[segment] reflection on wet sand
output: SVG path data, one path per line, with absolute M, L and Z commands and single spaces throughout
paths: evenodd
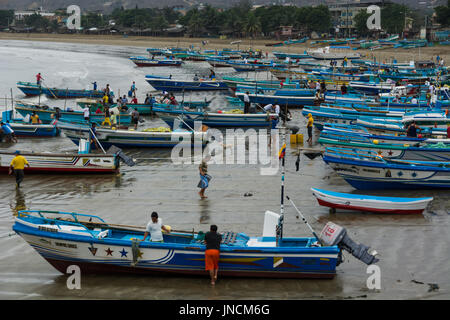
M 11 203 L 11 209 L 13 213 L 14 216 L 17 216 L 18 212 L 26 209 L 25 198 L 24 192 L 19 188 L 16 188 L 15 202 L 13 203 Z
M 210 212 L 211 214 L 209 199 L 205 199 L 201 200 L 200 198 L 199 202 L 200 212 L 200 224 L 208 224 L 210 219 Z

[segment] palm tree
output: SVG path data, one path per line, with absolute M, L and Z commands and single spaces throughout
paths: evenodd
M 244 27 L 246 33 L 255 37 L 258 32 L 261 32 L 262 28 L 261 23 L 258 17 L 256 16 L 251 12 L 250 12 L 247 17 Z

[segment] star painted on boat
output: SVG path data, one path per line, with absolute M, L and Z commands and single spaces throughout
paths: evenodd
M 413 176 L 415 178 L 417 175 L 417 173 L 413 172 L 412 174 L 412 178 Z
M 143 252 L 142 251 L 138 249 L 137 254 L 137 258 L 142 258 Z
M 392 156 L 393 154 L 392 150 L 391 152 L 390 150 L 388 153 L 389 156 Z
M 123 250 L 118 252 L 122 253 L 121 254 L 121 257 L 127 257 L 127 255 L 128 251 L 127 253 L 123 247 Z
M 401 172 L 400 170 L 397 174 L 399 175 L 397 176 L 402 176 L 403 174 L 402 170 Z
M 108 257 L 109 255 L 112 256 L 112 252 L 115 252 L 113 251 L 109 248 L 105 250 L 107 254 Z

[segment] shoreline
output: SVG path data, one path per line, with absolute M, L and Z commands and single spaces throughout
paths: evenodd
M 268 47 L 264 45 L 267 43 L 272 43 L 277 41 L 267 39 L 263 40 L 259 39 L 255 40 L 251 39 L 226 39 L 210 38 L 158 37 L 140 36 L 104 35 L 66 34 L 24 33 L 16 33 L 0 32 L 0 40 L 11 40 L 34 41 L 87 44 L 98 45 L 126 46 L 141 47 L 145 48 L 154 47 L 169 47 L 173 46 L 188 47 L 192 45 L 196 48 L 207 49 L 222 49 L 226 48 L 246 50 L 250 48 L 264 52 L 271 53 L 275 51 L 280 51 L 292 53 L 301 53 L 312 47 L 308 46 L 310 40 L 305 44 L 296 44 L 288 46 L 278 47 Z M 437 46 L 411 49 L 387 49 L 372 51 L 365 49 L 356 50 L 363 58 L 370 59 L 376 58 L 377 61 L 383 61 L 388 62 L 395 59 L 399 62 L 404 62 L 436 59 L 437 54 L 446 61 L 450 61 L 450 46 L 446 46 L 436 45 Z M 232 45 L 231 42 L 241 40 L 241 43 Z M 207 45 L 202 45 L 202 41 L 208 41 Z

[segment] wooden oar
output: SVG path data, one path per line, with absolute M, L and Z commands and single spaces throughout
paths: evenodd
M 42 82 L 44 84 L 45 88 L 49 90 L 49 91 L 53 96 L 56 100 L 57 98 L 57 97 L 50 88 L 49 88 L 45 85 L 43 79 Z

